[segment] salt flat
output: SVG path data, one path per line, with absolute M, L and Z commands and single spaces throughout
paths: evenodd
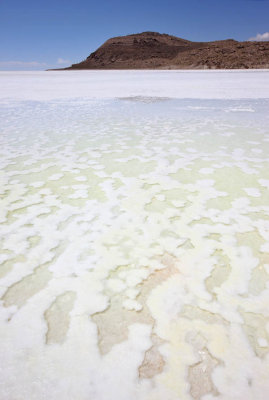
M 127 400 L 251 400 L 266 400 L 269 396 L 269 287 L 269 194 L 269 131 L 269 71 L 179 71 L 69 72 L 0 72 L 0 114 L 1 120 L 0 151 L 0 223 L 1 246 L 0 261 L 0 399 L 7 400 Z
M 176 98 L 226 99 L 251 98 L 268 98 L 269 88 L 269 70 L 201 70 L 193 71 L 189 70 L 169 71 L 156 70 L 152 71 L 91 71 L 54 71 L 44 72 L 40 71 L 0 72 L 0 99 L 10 98 L 20 100 L 47 100 L 71 98 L 110 98 L 130 96 L 162 96 Z

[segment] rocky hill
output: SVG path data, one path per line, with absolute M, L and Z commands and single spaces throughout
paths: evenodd
M 112 38 L 108 40 L 100 47 L 83 61 L 64 69 L 68 70 L 85 69 L 224 69 L 269 68 L 269 42 L 250 42 L 252 41 L 239 42 L 232 39 L 209 42 L 193 42 L 170 35 L 153 32 L 142 32 L 144 33 Z

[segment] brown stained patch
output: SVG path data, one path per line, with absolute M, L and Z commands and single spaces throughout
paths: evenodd
M 143 173 L 148 173 L 153 171 L 156 167 L 156 161 L 145 161 L 143 162 L 139 160 L 135 159 L 129 160 L 127 164 L 126 162 L 123 170 L 122 167 L 123 166 L 122 162 L 118 161 L 118 155 L 114 156 L 112 152 L 111 154 L 106 157 L 102 157 L 102 163 L 105 167 L 104 171 L 109 174 L 120 170 L 124 176 L 129 177 L 136 177 Z
M 171 255 L 166 255 L 162 258 L 162 262 L 166 267 L 166 268 L 153 272 L 150 276 L 139 285 L 136 287 L 140 289 L 140 292 L 136 299 L 142 306 L 141 311 L 126 310 L 123 306 L 123 302 L 126 298 L 121 295 L 115 295 L 111 297 L 110 306 L 103 312 L 92 315 L 92 319 L 97 326 L 98 330 L 99 348 L 101 354 L 105 354 L 109 352 L 114 345 L 122 342 L 128 339 L 128 327 L 135 323 L 142 323 L 151 325 L 153 328 L 154 320 L 146 303 L 148 296 L 153 289 L 174 274 L 179 273 L 179 272 L 175 265 L 174 259 Z
M 259 219 L 265 220 L 269 220 L 269 216 L 267 211 L 260 210 L 258 211 L 250 211 L 248 215 L 248 217 L 254 221 L 257 221 Z
M 218 324 L 227 325 L 228 323 L 227 321 L 218 314 L 210 312 L 206 310 L 196 307 L 189 305 L 185 305 L 183 308 L 181 314 L 180 312 L 180 317 L 183 317 L 191 320 L 198 319 L 203 321 L 207 323 L 208 324 Z
M 42 204 L 43 203 L 39 200 L 35 201 L 34 203 L 34 201 L 30 204 L 23 205 L 26 203 L 24 202 L 19 202 L 20 203 L 16 207 L 11 210 L 7 212 L 7 218 L 8 222 L 11 218 L 16 218 L 19 216 L 24 214 L 30 210 L 38 205 Z M 13 204 L 18 203 L 16 202 L 11 203 Z M 22 203 L 22 205 L 20 204 Z M 28 192 L 27 193 L 28 195 Z
M 232 203 L 235 197 L 229 194 L 228 194 L 224 197 L 220 197 L 209 199 L 207 202 L 207 207 L 208 209 L 212 208 L 217 209 L 221 211 L 224 211 L 229 209 L 232 207 Z
M 70 320 L 70 313 L 73 307 L 76 296 L 75 292 L 69 291 L 56 297 L 55 301 L 51 305 L 45 312 L 44 315 L 47 322 L 48 328 L 46 336 L 46 344 L 55 343 L 63 343 L 66 337 L 69 328 Z
M 207 208 L 216 208 L 222 210 L 231 208 L 232 204 L 232 201 L 238 198 L 247 196 L 243 188 L 256 187 L 257 183 L 257 174 L 248 174 L 238 167 L 232 166 L 227 166 L 221 168 L 217 170 L 211 175 L 211 179 L 215 179 L 215 183 L 214 187 L 219 191 L 227 193 L 227 196 L 224 198 L 219 199 L 219 198 L 210 199 L 207 203 Z M 229 177 L 229 179 L 226 178 Z
M 191 161 L 188 166 L 188 167 L 182 168 L 180 168 L 177 172 L 173 173 L 170 173 L 169 176 L 173 179 L 177 180 L 179 182 L 184 184 L 188 184 L 190 182 L 194 182 L 199 179 L 201 179 L 201 176 L 197 168 L 202 169 L 200 168 L 209 166 L 207 162 L 204 166 L 200 159 L 199 162 L 199 166 L 197 165 L 196 167 L 195 162 L 191 163 Z
M 53 274 L 48 270 L 48 266 L 49 265 L 45 264 L 35 269 L 33 273 L 23 278 L 18 282 L 9 287 L 5 293 L 2 298 L 5 307 L 8 307 L 14 305 L 21 307 L 25 304 L 27 300 L 46 287 Z
M 155 196 L 153 196 L 151 202 L 147 203 L 145 207 L 145 211 L 156 212 L 161 213 L 170 208 L 184 208 L 190 205 L 191 203 L 187 200 L 187 196 L 190 194 L 186 190 L 175 188 L 177 189 L 161 190 L 157 193 L 156 194 L 157 196 L 161 195 L 165 197 L 165 201 L 160 200 Z M 178 200 L 181 204 L 179 206 L 175 205 Z M 149 187 L 154 185 L 149 185 L 148 187 Z M 143 187 L 148 188 L 144 185 Z
M 266 287 L 269 276 L 264 267 L 264 264 L 269 264 L 269 255 L 265 253 L 260 253 L 260 247 L 266 242 L 256 229 L 252 231 L 244 233 L 238 233 L 236 234 L 238 246 L 246 246 L 250 248 L 254 256 L 258 258 L 260 262 L 258 266 L 252 270 L 251 277 L 249 284 L 249 292 L 253 295 L 259 295 Z
M 219 363 L 209 352 L 206 347 L 198 351 L 200 359 L 199 362 L 189 367 L 189 373 L 190 391 L 191 395 L 195 400 L 199 400 L 203 396 L 206 394 L 211 393 L 216 396 L 218 393 L 212 381 L 211 375 L 214 369 Z
M 26 261 L 26 260 L 25 256 L 21 255 L 19 255 L 15 257 L 7 260 L 2 263 L 0 267 L 0 278 L 2 278 L 8 274 L 12 269 L 15 263 L 22 263 Z
M 194 248 L 194 246 L 190 239 L 188 239 L 181 245 L 178 246 L 187 250 L 195 249 Z
M 160 188 L 160 185 L 156 183 L 151 183 L 153 184 L 148 183 L 144 183 L 142 187 L 143 187 L 143 189 L 147 190 L 155 187 L 156 188 Z
M 254 269 L 252 271 L 251 278 L 249 282 L 249 292 L 253 295 L 260 295 L 261 292 L 266 289 L 269 276 L 265 269 L 263 265 L 259 265 Z
M 212 239 L 216 241 L 219 241 L 221 236 L 219 233 L 211 233 L 208 235 L 209 239 Z
M 39 214 L 37 218 L 39 218 L 44 219 L 48 217 L 48 215 L 55 213 L 59 208 L 60 207 L 54 206 L 49 206 L 46 211 L 42 212 L 44 213 Z
M 148 324 L 153 325 L 153 320 L 150 316 L 144 309 L 139 312 L 125 310 L 122 305 L 124 298 L 120 296 L 115 296 L 111 299 L 109 308 L 103 312 L 94 314 L 92 317 L 93 322 L 97 325 L 98 331 L 98 342 L 100 353 L 103 355 L 109 352 L 115 344 L 117 344 L 127 340 L 128 336 L 128 328 L 131 324 L 139 322 Z
M 139 368 L 138 370 L 139 374 L 139 378 L 144 379 L 150 379 L 154 377 L 155 375 L 160 374 L 163 370 L 165 364 L 161 354 L 160 353 L 158 349 L 159 345 L 163 344 L 163 340 L 158 337 L 158 336 L 154 334 L 151 336 L 153 344 L 151 348 L 145 352 L 145 354 L 143 362 Z
M 113 189 L 116 190 L 123 186 L 124 185 L 122 181 L 118 178 L 114 178 L 112 184 Z
M 58 223 L 57 229 L 61 231 L 63 231 L 77 216 L 78 215 L 72 215 L 70 216 L 64 220 Z
M 171 207 L 181 208 L 185 208 L 190 207 L 191 203 L 188 199 L 188 195 L 191 193 L 185 190 L 187 189 L 178 188 L 174 188 L 176 189 L 162 190 L 158 193 L 165 196 L 165 202 Z
M 245 246 L 249 247 L 252 251 L 254 255 L 254 256 L 259 257 L 260 253 L 259 249 L 261 245 L 265 243 L 265 241 L 256 229 L 255 230 L 248 232 L 241 233 L 237 233 L 236 236 L 238 246 Z
M 177 239 L 179 238 L 179 235 L 174 232 L 174 231 L 167 229 L 165 231 L 164 229 L 161 233 L 161 237 L 165 237 L 165 238 L 169 237 Z
M 209 225 L 214 225 L 214 222 L 209 218 L 203 217 L 198 220 L 194 220 L 189 223 L 189 226 L 193 226 L 202 224 Z
M 190 391 L 191 395 L 195 400 L 199 400 L 206 394 L 210 393 L 216 396 L 219 394 L 212 380 L 211 376 L 214 369 L 221 362 L 212 356 L 206 346 L 206 342 L 205 338 L 195 332 L 191 332 L 187 337 L 187 341 L 193 346 L 194 352 L 199 360 L 198 362 L 194 364 L 189 367 L 188 379 L 190 384 Z
M 224 254 L 222 250 L 217 250 L 214 252 L 214 256 L 217 257 L 217 262 L 209 277 L 205 280 L 206 289 L 214 296 L 215 296 L 214 289 L 216 287 L 220 287 L 225 281 L 228 277 L 231 271 L 230 261 L 227 255 Z
M 49 271 L 49 266 L 54 262 L 55 262 L 65 248 L 68 242 L 64 242 L 51 249 L 54 253 L 53 257 L 50 261 L 43 264 L 34 269 L 32 273 L 24 277 L 19 281 L 9 287 L 3 296 L 2 299 L 6 307 L 13 305 L 17 305 L 18 307 L 22 307 L 26 302 L 26 301 L 46 287 L 48 283 L 53 277 L 53 273 Z
M 147 203 L 144 208 L 147 211 L 151 212 L 162 213 L 166 211 L 167 209 L 171 207 L 167 202 L 159 200 L 155 197 L 153 197 L 151 201 L 152 202 Z
M 40 243 L 41 237 L 37 235 L 33 236 L 32 236 L 28 238 L 28 242 L 29 242 L 31 248 L 34 247 Z
M 251 346 L 258 357 L 264 357 L 269 351 L 269 335 L 267 331 L 266 326 L 268 323 L 268 318 L 267 318 L 261 314 L 252 313 L 250 312 L 246 312 L 241 309 L 239 311 L 243 318 L 244 322 L 243 329 L 248 339 Z M 264 345 L 260 340 L 267 342 L 267 345 Z

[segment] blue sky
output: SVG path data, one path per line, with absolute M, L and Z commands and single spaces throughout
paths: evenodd
M 265 34 L 264 38 L 269 38 L 269 0 L 136 0 L 45 0 L 0 0 L 0 70 L 19 70 L 44 69 L 54 67 L 63 67 L 82 60 L 110 37 L 146 31 L 156 31 L 173 35 L 195 41 L 206 41 L 233 38 L 237 40 L 246 40 L 259 34 Z

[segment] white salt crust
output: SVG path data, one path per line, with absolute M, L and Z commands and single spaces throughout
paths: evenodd
M 186 70 L 170 70 L 140 71 L 136 70 L 122 71 L 49 71 L 45 72 L 39 71 L 0 71 L 0 99 L 35 100 L 39 101 L 72 98 L 107 98 L 144 96 L 144 103 L 148 102 L 147 98 L 157 96 L 161 97 L 184 98 L 219 99 L 268 98 L 269 88 L 269 69 L 263 70 L 218 70 L 212 71 L 202 70 L 198 71 Z M 223 111 L 231 113 L 254 113 L 254 106 L 237 105 Z M 205 109 L 206 107 L 198 105 L 189 105 L 195 109 Z
M 170 100 L 160 77 L 167 83 L 169 90 L 182 84 L 181 76 L 174 72 L 117 72 L 113 73 L 71 73 L 71 82 L 77 84 L 73 98 L 65 98 L 69 90 L 64 73 L 1 73 L 0 80 L 5 77 L 5 89 L 0 106 L 2 129 L 0 140 L 0 222 L 1 247 L 0 262 L 0 377 L 0 400 L 88 400 L 160 400 L 267 399 L 269 395 L 269 323 L 268 316 L 269 232 L 268 99 L 262 99 L 266 94 L 266 81 L 261 91 L 261 82 L 268 72 L 184 72 L 185 88 L 202 79 L 209 88 L 204 97 L 220 93 L 214 82 L 216 75 L 226 90 L 221 96 L 236 99 L 243 95 L 243 87 L 248 80 L 248 93 L 256 100 Z M 127 90 L 128 98 L 109 100 L 87 99 L 80 85 L 89 76 L 95 76 L 97 83 L 92 89 L 107 94 L 111 84 L 100 84 L 100 79 L 113 77 L 114 98 Z M 142 81 L 137 89 L 126 88 L 122 83 L 128 76 Z M 14 77 L 18 96 L 10 84 Z M 44 88 L 44 93 L 33 92 L 34 88 Z M 29 99 L 42 101 L 15 101 L 23 97 Z M 52 94 L 48 88 L 56 87 Z

